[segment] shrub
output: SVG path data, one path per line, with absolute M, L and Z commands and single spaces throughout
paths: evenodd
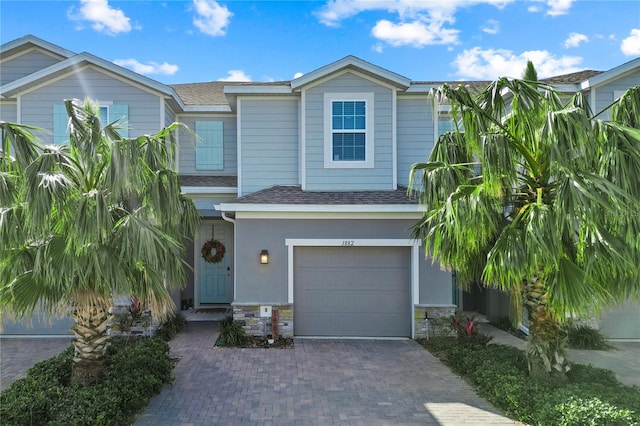
M 563 386 L 555 386 L 551 384 L 532 381 L 529 376 L 525 352 L 511 346 L 495 345 L 470 345 L 462 339 L 440 337 L 419 341 L 437 357 L 476 387 L 478 392 L 495 406 L 521 422 L 532 425 L 640 425 L 640 393 L 638 388 L 625 386 L 616 380 L 612 372 L 594 367 L 574 364 L 568 374 L 568 383 Z
M 566 401 L 553 405 L 543 412 L 541 420 L 541 424 L 564 426 L 580 425 L 597 426 L 629 426 L 638 425 L 640 420 L 635 416 L 633 412 L 627 409 L 620 409 L 613 405 L 603 401 L 596 397 L 584 398 L 570 396 Z
M 612 346 L 607 343 L 603 335 L 597 330 L 589 326 L 570 323 L 566 328 L 568 335 L 568 343 L 570 348 L 575 349 L 606 350 L 612 349 Z
M 477 321 L 475 320 L 475 316 L 469 317 L 463 314 L 457 313 L 450 317 L 450 324 L 453 330 L 456 334 L 458 338 L 463 340 L 466 344 L 476 344 L 485 345 L 493 338 L 478 332 Z
M 229 316 L 220 321 L 221 330 L 217 345 L 222 346 L 240 346 L 245 344 L 248 337 L 241 322 L 235 321 L 232 316 Z
M 7 389 L 0 394 L 0 417 L 3 425 L 129 425 L 134 415 L 146 406 L 148 402 L 171 378 L 171 364 L 168 356 L 169 348 L 167 343 L 158 338 L 140 338 L 136 339 L 114 338 L 107 352 L 105 373 L 102 382 L 86 387 L 73 386 L 69 384 L 72 365 L 73 351 L 72 347 L 55 357 L 37 364 L 29 370 L 26 377 L 15 382 Z
M 162 323 L 156 331 L 155 336 L 165 341 L 169 341 L 185 328 L 187 324 L 187 319 L 183 314 L 178 312 L 179 313 L 175 313 Z

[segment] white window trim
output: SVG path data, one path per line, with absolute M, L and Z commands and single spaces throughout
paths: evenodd
M 324 93 L 324 168 L 374 168 L 374 147 L 375 143 L 374 138 L 374 112 L 375 108 L 374 101 L 374 93 Z M 365 161 L 333 161 L 333 147 L 332 138 L 333 134 L 332 123 L 332 101 L 364 101 L 366 109 L 365 150 Z

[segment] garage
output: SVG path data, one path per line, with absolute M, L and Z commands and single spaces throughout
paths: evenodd
M 628 300 L 623 303 L 605 310 L 600 318 L 599 325 L 600 332 L 607 338 L 611 339 L 634 340 L 640 339 L 640 307 L 638 303 L 631 300 Z
M 409 247 L 295 247 L 294 255 L 294 335 L 299 336 L 398 337 L 411 337 L 411 252 Z

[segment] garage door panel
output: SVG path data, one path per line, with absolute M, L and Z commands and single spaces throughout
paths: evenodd
M 385 337 L 398 336 L 410 337 L 411 317 L 410 274 L 410 249 L 406 247 L 305 247 L 296 249 L 294 253 L 294 331 L 296 335 Z
M 351 314 L 347 315 L 327 315 L 323 313 L 319 313 L 314 315 L 306 315 L 301 319 L 296 318 L 296 327 L 300 327 L 303 330 L 312 329 L 317 331 L 309 335 L 318 336 L 322 336 L 339 337 L 343 336 L 350 337 L 406 337 L 408 336 L 398 334 L 398 324 L 406 322 L 406 317 L 399 318 L 381 315 L 377 316 L 355 315 Z M 323 325 L 323 329 L 316 329 L 319 324 Z

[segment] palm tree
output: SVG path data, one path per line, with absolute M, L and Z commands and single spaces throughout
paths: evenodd
M 171 133 L 180 125 L 175 123 L 154 135 L 128 139 L 118 134 L 119 122 L 101 125 L 97 107 L 89 101 L 64 101 L 69 117 L 69 143 L 60 145 L 43 145 L 35 135 L 37 128 L 0 121 L 2 141 L 0 151 L 0 305 L 9 308 L 19 317 L 27 316 L 37 308 L 52 314 L 65 312 L 74 319 L 73 331 L 75 352 L 72 382 L 84 385 L 97 381 L 101 373 L 108 340 L 107 329 L 108 310 L 113 304 L 113 295 L 134 295 L 149 306 L 157 320 L 161 320 L 170 312 L 173 305 L 168 289 L 180 287 L 184 282 L 183 238 L 192 235 L 199 219 L 193 202 L 182 196 L 174 166 L 175 142 Z
M 475 96 L 464 86 L 452 87 L 447 84 L 433 92 L 436 101 L 450 101 L 456 129 L 439 137 L 427 162 L 412 165 L 412 181 L 422 171 L 420 198 L 427 211 L 412 230 L 415 238 L 423 239 L 427 250 L 437 260 L 456 271 L 457 282 L 463 286 L 475 281 L 509 292 L 516 318 L 522 318 L 523 307 L 527 311 L 530 334 L 527 345 L 530 375 L 538 378 L 563 380 L 568 367 L 565 353 L 566 341 L 561 325 L 567 316 L 595 314 L 605 305 L 640 293 L 640 86 L 631 89 L 612 105 L 611 120 L 603 121 L 592 115 L 584 97 L 579 92 L 569 99 L 544 83 L 500 78 Z

